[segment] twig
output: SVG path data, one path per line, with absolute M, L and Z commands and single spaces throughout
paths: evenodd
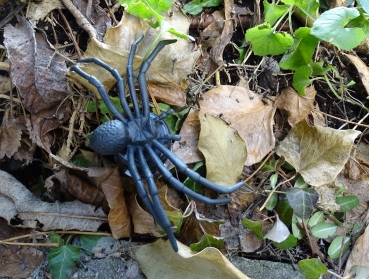
M 334 116 L 318 110 L 316 109 L 312 109 L 315 111 L 331 118 L 337 119 L 337 120 L 358 126 L 365 127 L 365 128 L 369 128 L 369 125 L 367 125 L 363 124 L 350 121 L 340 118 Z
M 77 42 L 76 43 L 75 36 L 74 37 L 73 32 L 68 22 L 68 21 L 63 13 L 61 9 L 59 9 L 59 12 L 63 19 L 65 24 L 66 24 L 68 30 L 70 34 L 71 40 L 72 40 L 74 45 L 79 59 L 83 56 L 82 55 L 80 51 L 80 49 Z
M 255 176 L 266 163 L 269 159 L 274 153 L 274 151 L 271 151 L 268 155 L 264 160 L 260 166 L 247 178 L 244 181 L 245 185 L 253 176 Z
M 92 26 L 84 16 L 73 4 L 70 0 L 61 0 L 66 7 L 72 14 L 75 18 L 78 25 L 82 28 L 88 33 L 90 38 L 97 38 L 97 33 L 93 26 Z

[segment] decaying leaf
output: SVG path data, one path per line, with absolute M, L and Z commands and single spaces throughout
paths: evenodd
M 101 187 L 108 202 L 110 209 L 108 216 L 109 224 L 114 238 L 118 239 L 125 237 L 129 237 L 131 233 L 131 224 L 130 217 L 125 200 L 123 187 L 120 178 L 118 168 L 113 169 L 103 168 L 91 168 L 88 174 L 91 177 L 99 177 L 101 180 Z
M 136 55 L 133 64 L 136 76 L 144 55 L 148 47 L 156 36 L 156 30 L 148 27 L 147 23 L 138 18 L 125 13 L 120 24 L 116 27 L 109 29 L 104 38 L 104 44 L 95 39 L 91 39 L 83 58 L 94 57 L 99 58 L 117 70 L 123 77 L 126 76 L 126 68 L 130 49 L 133 42 L 144 33 L 145 36 L 142 42 L 138 45 Z M 180 84 L 181 80 L 191 72 L 195 61 L 199 55 L 199 52 L 192 52 L 188 50 L 188 42 L 184 40 L 179 40 L 174 44 L 165 47 L 165 51 L 160 52 L 156 58 L 152 63 L 151 67 L 147 73 L 147 81 L 149 86 L 154 83 L 158 86 L 162 85 L 167 86 L 172 83 Z M 112 88 L 116 81 L 107 71 L 91 63 L 79 65 L 82 70 L 98 78 L 104 85 L 108 91 Z M 188 32 L 189 21 L 180 11 L 174 11 L 173 16 L 167 18 L 166 21 L 176 21 L 174 25 L 179 31 Z M 69 72 L 69 76 L 93 92 L 97 93 L 97 90 L 90 83 L 73 72 Z M 171 103 L 179 107 L 183 106 L 184 92 L 181 93 L 177 101 L 173 97 Z M 161 39 L 173 39 L 173 36 L 166 32 Z M 153 90 L 154 95 L 160 91 Z M 182 22 L 183 26 L 178 28 Z M 159 99 L 161 94 L 159 93 Z
M 198 147 L 205 157 L 207 174 L 206 177 L 214 183 L 226 186 L 230 186 L 236 183 L 243 169 L 243 166 L 246 159 L 246 151 L 245 142 L 241 139 L 236 130 L 227 125 L 224 121 L 210 114 L 205 114 L 200 110 L 199 117 L 201 125 Z
M 142 207 L 138 204 L 137 199 L 137 194 L 133 194 L 127 197 L 127 204 L 132 220 L 134 231 L 135 233 L 140 234 L 151 234 L 156 237 L 162 237 L 162 236 L 159 232 L 158 234 L 158 229 L 155 224 L 155 221 L 151 214 L 142 209 Z
M 84 203 L 91 204 L 97 206 L 101 206 L 105 197 L 103 193 L 97 187 L 92 185 L 86 180 L 81 177 L 74 175 L 68 173 L 67 169 L 64 168 L 57 172 L 53 175 L 47 178 L 47 182 L 55 178 L 60 182 L 60 187 L 67 189 L 70 194 L 75 197 L 80 201 Z
M 351 130 L 337 130 L 330 128 L 317 126 L 315 127 L 309 127 L 305 120 L 304 120 L 295 125 L 290 131 L 286 138 L 281 142 L 276 151 L 279 156 L 284 156 L 287 161 L 301 174 L 305 182 L 313 186 L 319 186 L 332 183 L 340 172 L 348 159 L 354 139 L 361 133 L 359 131 Z
M 245 165 L 249 166 L 259 162 L 264 157 L 274 148 L 275 140 L 273 133 L 273 120 L 275 108 L 264 103 L 259 95 L 243 87 L 222 85 L 208 91 L 203 95 L 203 99 L 199 101 L 202 112 L 218 116 L 221 115 L 223 120 L 230 124 L 230 127 L 234 128 L 245 142 L 247 151 L 247 157 Z M 187 131 L 181 141 L 174 144 L 173 149 L 176 155 L 180 157 L 185 163 L 195 162 L 198 158 L 197 144 L 199 128 L 196 119 L 196 114 L 191 115 L 191 111 L 188 117 L 191 117 L 191 121 L 185 121 L 179 135 L 183 135 L 182 130 Z M 182 152 L 190 154 L 183 157 Z
M 64 59 L 57 55 L 54 56 L 55 51 L 46 39 L 45 32 L 38 30 L 35 31 L 27 20 L 22 17 L 17 17 L 19 24 L 18 28 L 8 24 L 4 29 L 4 43 L 7 49 L 7 54 L 12 66 L 11 71 L 12 80 L 18 89 L 20 94 L 24 100 L 25 107 L 31 114 L 41 116 L 47 118 L 56 118 L 60 120 L 66 118 L 65 111 L 66 107 L 64 103 L 59 107 L 61 103 L 68 95 L 66 79 L 65 80 L 66 67 Z
M 282 91 L 280 96 L 276 99 L 275 105 L 277 108 L 286 110 L 288 115 L 288 121 L 291 126 L 293 126 L 299 122 L 307 117 L 309 113 L 313 110 L 314 106 L 316 91 L 313 86 L 311 86 L 306 88 L 305 94 L 307 95 L 303 96 L 299 95 L 292 87 L 288 87 Z
M 340 54 L 346 57 L 347 57 L 356 68 L 359 73 L 359 77 L 361 78 L 362 84 L 365 88 L 368 95 L 369 95 L 369 69 L 363 61 L 357 56 L 356 56 L 349 54 L 342 53 Z
M 189 248 L 178 242 L 179 249 L 178 253 L 174 252 L 168 240 L 166 242 L 159 240 L 154 243 L 140 246 L 135 252 L 136 257 L 140 264 L 141 269 L 144 272 L 148 279 L 155 279 L 159 278 L 164 279 L 170 279 L 174 278 L 179 279 L 222 279 L 227 278 L 250 279 L 236 268 L 215 248 L 207 248 L 198 253 L 191 252 Z M 203 272 L 210 270 L 212 272 Z
M 61 9 L 65 8 L 64 7 L 63 3 L 59 0 L 44 0 L 46 1 L 38 2 L 32 2 L 30 3 L 28 8 L 27 17 L 34 26 L 36 26 L 36 24 L 40 19 L 44 19 L 52 10 Z
M 15 154 L 21 145 L 21 136 L 22 132 L 18 125 L 17 124 L 15 119 L 9 119 L 7 116 L 3 118 L 2 124 L 0 127 L 0 159 L 6 156 L 9 158 Z
M 96 209 L 95 206 L 84 204 L 78 201 L 62 203 L 58 202 L 51 203 L 43 202 L 34 196 L 18 181 L 13 177 L 5 172 L 0 170 L 0 217 L 5 218 L 10 225 L 12 220 L 16 220 L 21 224 L 18 226 L 29 228 L 40 228 L 44 230 L 73 230 L 96 231 L 102 223 L 107 222 L 107 218 L 101 208 Z
M 282 242 L 287 239 L 290 234 L 290 233 L 287 227 L 278 217 L 272 228 L 265 234 L 264 238 L 269 239 L 273 241 L 278 243 Z

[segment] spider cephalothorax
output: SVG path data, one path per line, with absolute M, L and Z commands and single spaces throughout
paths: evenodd
M 180 136 L 171 134 L 169 129 L 163 119 L 174 111 L 170 110 L 160 115 L 151 114 L 146 81 L 146 73 L 155 57 L 165 45 L 173 43 L 177 40 L 165 40 L 160 42 L 149 56 L 142 64 L 138 76 L 138 81 L 142 106 L 141 109 L 136 94 L 132 64 L 137 45 L 143 39 L 143 35 L 132 44 L 127 67 L 127 82 L 133 106 L 133 111 L 129 108 L 124 89 L 124 82 L 117 70 L 96 58 L 81 59 L 79 62 L 94 63 L 109 71 L 116 80 L 120 101 L 124 112 L 124 116 L 118 111 L 110 100 L 106 89 L 98 79 L 84 72 L 76 64 L 69 69 L 80 75 L 96 87 L 102 99 L 116 119 L 108 121 L 98 127 L 93 133 L 89 140 L 90 147 L 102 155 L 114 155 L 121 165 L 126 167 L 136 186 L 138 194 L 151 214 L 157 222 L 166 232 L 174 250 L 178 252 L 178 247 L 169 221 L 158 198 L 158 192 L 152 172 L 157 171 L 177 190 L 201 202 L 214 205 L 227 203 L 232 200 L 228 198 L 212 199 L 194 192 L 174 177 L 164 164 L 165 160 L 169 159 L 178 170 L 204 186 L 219 193 L 226 194 L 233 192 L 245 184 L 240 182 L 228 188 L 214 183 L 202 177 L 191 169 L 171 152 L 171 142 L 180 140 Z M 147 183 L 147 191 L 143 183 L 144 179 Z

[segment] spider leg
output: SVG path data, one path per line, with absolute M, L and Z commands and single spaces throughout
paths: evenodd
M 134 162 L 135 162 L 135 157 L 134 159 L 135 153 L 135 147 L 129 146 L 128 149 L 128 158 L 129 162 L 133 162 L 129 164 L 128 165 L 129 170 L 137 189 L 137 192 L 140 197 L 150 213 L 162 228 L 163 226 L 154 208 L 153 204 L 149 198 L 146 190 L 143 184 L 142 179 L 140 176 L 136 166 Z
M 228 187 L 229 188 L 214 183 L 204 178 L 194 171 L 188 168 L 189 167 L 185 164 L 176 156 L 169 150 L 162 145 L 161 143 L 156 140 L 153 140 L 152 145 L 164 154 L 176 167 L 179 171 L 185 174 L 195 181 L 199 182 L 200 183 L 206 187 L 215 191 L 219 193 L 226 194 L 228 194 L 244 186 L 244 182 L 240 182 L 232 186 Z
M 150 67 L 150 64 L 161 50 L 167 45 L 175 42 L 178 40 L 163 40 L 158 43 L 153 51 L 146 60 L 142 62 L 140 70 L 138 76 L 138 82 L 140 90 L 141 97 L 142 103 L 142 113 L 144 117 L 149 117 L 150 112 L 148 92 L 146 78 L 146 73 Z
M 146 144 L 145 146 L 145 150 L 149 155 L 151 159 L 152 160 L 159 171 L 163 176 L 176 190 L 180 191 L 189 196 L 197 200 L 206 204 L 216 205 L 219 204 L 224 204 L 229 202 L 232 200 L 229 198 L 224 198 L 212 199 L 199 194 L 186 187 L 183 183 L 174 178 L 170 171 L 165 167 L 160 159 L 150 145 Z
M 141 166 L 141 170 L 143 171 L 143 175 L 148 185 L 148 190 L 152 200 L 155 211 L 159 219 L 156 219 L 161 226 L 167 234 L 168 237 L 173 248 L 177 253 L 178 247 L 169 221 L 163 208 L 160 202 L 158 195 L 158 191 L 154 181 L 152 172 L 150 171 L 149 167 L 146 162 L 146 160 L 143 154 L 143 150 L 138 148 L 138 159 Z
M 134 70 L 133 69 L 133 64 L 134 54 L 135 54 L 138 43 L 143 39 L 143 35 L 141 35 L 131 46 L 128 62 L 126 69 L 127 77 L 127 81 L 134 109 L 135 116 L 138 117 L 140 116 L 139 106 L 135 88 L 135 85 L 133 75 Z
M 116 118 L 125 124 L 129 123 L 128 122 L 118 110 L 110 100 L 109 96 L 104 86 L 97 78 L 93 76 L 88 74 L 82 70 L 76 65 L 70 66 L 70 70 L 75 72 L 84 78 L 91 84 L 96 87 L 102 99 L 108 108 Z M 110 67 L 100 60 L 96 58 L 90 58 L 88 59 L 92 61 L 86 61 L 89 62 L 93 62 L 97 64 L 101 62 L 101 63 L 107 65 L 105 66 Z M 127 112 L 125 107 L 122 108 Z M 113 68 L 110 69 L 114 70 Z M 123 79 L 122 82 L 123 84 Z

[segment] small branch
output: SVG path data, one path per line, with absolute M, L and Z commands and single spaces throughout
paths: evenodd
M 88 33 L 90 38 L 97 38 L 97 33 L 95 29 L 88 21 L 84 16 L 73 4 L 70 0 L 61 0 L 62 2 L 66 7 L 72 14 L 75 18 L 78 25 L 82 28 Z

